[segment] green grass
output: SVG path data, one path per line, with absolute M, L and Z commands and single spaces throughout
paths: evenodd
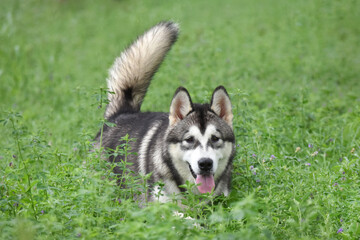
M 119 1 L 34 1 L 3 0 L 0 9 L 0 115 L 2 122 L 0 144 L 0 239 L 163 239 L 192 238 L 238 239 L 360 239 L 360 26 L 360 1 L 340 1 L 264 1 L 237 0 L 223 1 Z M 117 55 L 144 30 L 162 20 L 173 19 L 181 24 L 181 36 L 150 85 L 142 110 L 167 111 L 174 91 L 180 85 L 188 88 L 193 100 L 200 102 L 208 101 L 212 90 L 219 85 L 225 85 L 231 96 L 235 118 L 234 127 L 238 147 L 234 163 L 232 192 L 229 198 L 205 196 L 209 201 L 200 201 L 199 197 L 188 194 L 184 203 L 189 207 L 182 209 L 174 204 L 152 203 L 141 209 L 136 202 L 123 198 L 146 188 L 137 177 L 128 177 L 129 190 L 118 189 L 105 162 L 99 158 L 97 153 L 88 151 L 102 121 L 104 108 L 98 108 L 101 89 L 106 87 L 107 70 Z

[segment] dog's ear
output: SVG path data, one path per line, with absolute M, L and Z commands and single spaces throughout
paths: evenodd
M 176 91 L 172 100 L 170 108 L 170 113 L 169 118 L 171 127 L 173 125 L 184 118 L 193 109 L 193 105 L 190 96 L 188 92 L 185 88 L 181 87 L 179 87 Z
M 230 99 L 226 90 L 223 86 L 218 86 L 214 91 L 212 96 L 211 103 L 211 108 L 218 116 L 224 120 L 232 127 L 232 121 L 233 117 L 231 103 Z

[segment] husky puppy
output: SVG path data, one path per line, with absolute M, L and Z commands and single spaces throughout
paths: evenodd
M 220 86 L 215 89 L 209 104 L 201 104 L 193 103 L 187 90 L 183 86 L 177 89 L 171 102 L 169 113 L 155 112 L 140 112 L 141 105 L 151 80 L 165 56 L 177 39 L 179 30 L 178 24 L 171 22 L 161 22 L 148 30 L 127 48 L 115 61 L 109 71 L 109 75 L 107 80 L 109 92 L 108 98 L 109 102 L 105 112 L 105 118 L 116 125 L 111 127 L 104 125 L 102 134 L 98 133 L 96 138 L 98 147 L 103 147 L 107 149 L 116 149 L 120 139 L 127 134 L 136 141 L 130 143 L 132 153 L 137 151 L 138 155 L 130 155 L 126 161 L 134 163 L 129 168 L 142 175 L 153 173 L 148 181 L 149 186 L 158 181 L 165 183 L 160 201 L 167 201 L 170 195 L 186 191 L 178 186 L 188 181 L 198 184 L 194 191 L 198 194 L 202 193 L 229 194 L 231 178 L 232 162 L 235 152 L 235 139 L 232 127 L 233 116 L 229 97 L 224 87 Z M 150 201 L 155 199 L 155 195 L 159 189 L 153 188 L 148 196 Z M 109 161 L 121 161 L 121 156 L 110 157 Z M 115 169 L 116 173 L 121 174 L 120 169 Z

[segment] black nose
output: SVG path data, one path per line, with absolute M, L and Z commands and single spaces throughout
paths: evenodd
M 203 158 L 199 160 L 198 163 L 199 167 L 201 171 L 208 171 L 212 170 L 213 164 L 213 163 L 212 159 L 208 158 Z

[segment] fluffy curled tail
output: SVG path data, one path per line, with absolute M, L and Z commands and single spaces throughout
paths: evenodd
M 158 69 L 165 56 L 177 39 L 179 28 L 177 24 L 172 22 L 161 22 L 148 30 L 135 41 L 125 50 L 121 54 L 115 61 L 109 72 L 109 76 L 107 80 L 108 88 L 110 92 L 108 96 L 109 103 L 105 112 L 105 118 L 109 119 L 109 118 L 118 113 L 133 112 L 138 112 L 145 95 L 151 79 Z

